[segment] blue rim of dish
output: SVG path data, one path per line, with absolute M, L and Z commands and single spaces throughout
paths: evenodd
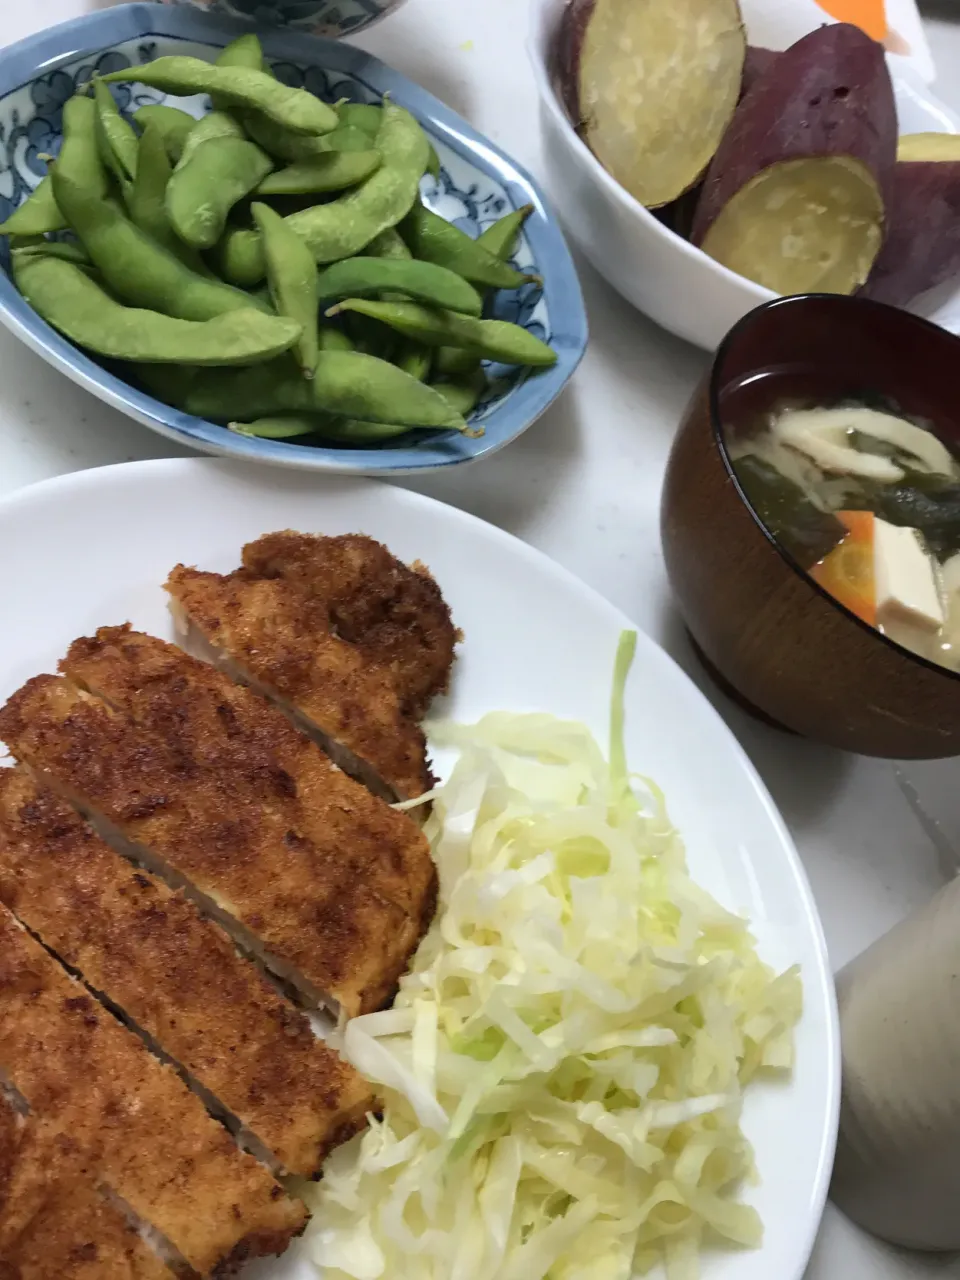
M 583 357 L 588 339 L 588 325 L 578 277 L 568 248 L 543 192 L 531 174 L 426 90 L 366 52 L 338 41 L 284 30 L 260 32 L 265 52 L 271 59 L 332 69 L 366 83 L 374 72 L 375 94 L 388 93 L 417 117 L 443 143 L 494 175 L 502 185 L 512 208 L 535 206 L 524 230 L 538 264 L 551 263 L 544 275 L 544 292 L 552 329 L 551 343 L 559 358 L 552 368 L 525 378 L 510 393 L 502 412 L 509 420 L 498 433 L 497 409 L 484 421 L 485 435 L 474 439 L 453 431 L 401 447 L 370 450 L 293 445 L 279 441 L 246 438 L 210 422 L 173 409 L 112 374 L 56 332 L 30 308 L 5 273 L 0 271 L 0 300 L 3 322 L 32 349 L 88 390 L 168 438 L 221 455 L 301 469 L 348 473 L 397 474 L 436 470 L 491 455 L 521 435 L 559 396 Z M 150 3 L 130 3 L 75 19 L 28 38 L 0 52 L 0 97 L 5 97 L 63 65 L 117 44 L 153 35 L 223 46 L 250 26 L 193 8 Z

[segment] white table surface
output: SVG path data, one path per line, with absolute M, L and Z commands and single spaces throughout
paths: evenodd
M 547 553 L 597 588 L 665 646 L 708 691 L 750 752 L 793 831 L 820 906 L 834 966 L 840 966 L 936 890 L 960 859 L 960 768 L 952 762 L 899 767 L 820 748 L 766 729 L 746 719 L 706 684 L 689 649 L 665 579 L 658 531 L 660 483 L 674 428 L 706 359 L 635 312 L 582 261 L 579 265 L 592 331 L 591 348 L 572 386 L 553 409 L 517 443 L 484 464 L 405 483 L 502 526 Z M 535 93 L 525 56 L 526 0 L 410 0 L 405 9 L 357 41 L 435 93 L 537 174 L 542 171 Z M 91 398 L 0 330 L 0 495 L 47 477 L 105 464 L 184 452 Z M 960 1258 L 909 1255 L 870 1240 L 829 1205 L 807 1280 L 893 1280 L 934 1275 L 960 1277 Z M 960 3 L 941 0 L 925 10 L 944 97 L 960 111 Z M 102 0 L 24 0 L 4 5 L 0 42 L 6 43 L 109 2 Z M 562 191 L 553 196 L 562 211 Z

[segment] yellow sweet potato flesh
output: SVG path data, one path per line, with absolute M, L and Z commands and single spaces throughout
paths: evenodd
M 579 77 L 580 112 L 586 139 L 604 168 L 642 204 L 655 208 L 671 202 L 695 184 L 708 165 L 733 114 L 740 93 L 746 43 L 737 0 L 597 0 L 584 32 Z
M 786 161 L 764 169 L 736 193 L 720 212 L 701 243 L 704 251 L 730 269 L 782 295 L 811 292 L 852 293 L 864 283 L 882 246 L 885 205 L 876 181 L 865 164 L 846 155 Z
M 960 134 L 939 133 L 928 132 L 900 136 L 898 143 L 897 160 L 903 162 L 946 162 L 960 160 Z

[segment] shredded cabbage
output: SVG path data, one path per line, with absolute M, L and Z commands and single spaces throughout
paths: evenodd
M 427 827 L 441 875 L 441 909 L 390 1011 L 353 1019 L 343 1032 L 339 1048 L 380 1091 L 385 1106 L 368 1131 L 334 1153 L 311 1197 L 315 1214 L 308 1249 L 324 1280 L 629 1280 L 662 1262 L 671 1280 L 696 1280 L 702 1246 L 712 1239 L 749 1247 L 762 1242 L 758 1213 L 738 1197 L 741 1186 L 755 1180 L 752 1151 L 739 1126 L 743 1090 L 760 1071 L 788 1070 L 803 996 L 796 968 L 776 977 L 759 959 L 745 922 L 722 908 L 689 879 L 680 842 L 656 787 L 628 776 L 623 742 L 623 692 L 637 637 L 626 634 L 617 657 L 609 765 L 586 727 L 544 715 L 491 714 L 474 726 L 434 725 L 432 739 L 460 749 L 450 780 L 435 792 Z

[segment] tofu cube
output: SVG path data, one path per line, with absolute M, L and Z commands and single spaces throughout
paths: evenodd
M 877 621 L 879 625 L 904 623 L 930 633 L 936 633 L 943 627 L 945 616 L 938 588 L 935 564 L 925 548 L 919 530 L 894 526 L 878 518 L 875 521 L 874 544 Z

